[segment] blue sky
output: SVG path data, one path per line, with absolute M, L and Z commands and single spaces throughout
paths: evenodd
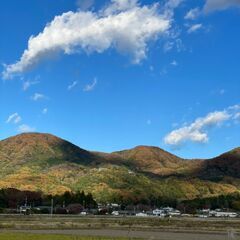
M 51 133 L 68 140 L 85 149 L 109 152 L 133 147 L 137 145 L 151 145 L 158 146 L 184 158 L 203 158 L 212 157 L 240 145 L 240 60 L 240 4 L 233 0 L 228 1 L 206 0 L 202 1 L 174 0 L 158 1 L 116 0 L 108 1 L 80 0 L 62 0 L 56 1 L 46 0 L 26 1 L 11 0 L 0 2 L 0 25 L 1 29 L 0 48 L 1 75 L 0 88 L 0 140 L 24 132 L 34 131 Z

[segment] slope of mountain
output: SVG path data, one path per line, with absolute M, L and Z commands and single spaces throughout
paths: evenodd
M 156 147 L 141 146 L 128 150 L 116 152 L 110 154 L 95 152 L 91 152 L 80 148 L 64 140 L 49 134 L 31 133 L 28 134 L 22 134 L 0 141 L 0 188 L 12 187 L 24 190 L 42 191 L 46 193 L 56 194 L 71 191 L 82 190 L 93 193 L 94 197 L 99 201 L 120 201 L 129 202 L 148 201 L 160 198 L 192 199 L 198 197 L 214 196 L 216 195 L 238 191 L 240 186 L 239 172 L 233 168 L 239 169 L 240 156 L 238 148 L 217 158 L 205 161 L 201 160 L 196 161 L 184 160 L 161 149 Z M 208 176 L 220 177 L 218 181 Z
M 240 148 L 236 148 L 215 158 L 208 160 L 204 161 L 202 164 L 202 168 L 200 172 L 199 171 L 198 176 L 204 179 L 214 180 L 215 181 L 219 181 L 227 177 L 240 178 Z

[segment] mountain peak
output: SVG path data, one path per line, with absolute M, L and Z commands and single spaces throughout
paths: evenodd
M 87 151 L 78 147 L 71 143 L 67 141 L 48 133 L 24 133 L 8 138 L 0 142 L 0 157 L 1 161 L 13 159 L 14 159 L 15 164 L 23 164 L 25 163 L 34 164 L 34 162 L 39 162 L 44 163 L 48 165 L 49 161 L 70 162 L 85 163 L 89 161 L 93 161 L 94 155 Z
M 181 167 L 186 161 L 158 147 L 141 145 L 130 149 L 116 152 L 114 153 L 119 155 L 123 158 L 135 163 L 138 167 L 144 171 L 151 172 L 158 174 L 169 174 L 176 170 L 177 169 L 181 168 Z

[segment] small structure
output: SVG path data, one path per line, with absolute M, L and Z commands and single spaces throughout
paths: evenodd
M 165 211 L 162 209 L 155 209 L 154 211 L 153 209 L 153 214 L 154 216 L 165 217 L 166 215 Z
M 136 213 L 136 216 L 139 217 L 147 217 L 148 216 L 147 213 L 141 212 L 140 213 Z
M 165 217 L 181 216 L 181 212 L 179 210 L 169 207 L 164 207 L 164 208 L 152 210 L 154 211 L 152 212 L 154 216 Z
M 199 211 L 199 217 L 216 217 L 221 218 L 219 217 L 228 218 L 233 218 L 238 217 L 238 213 L 234 212 L 231 212 L 225 211 L 221 209 L 209 210 L 211 209 L 203 209 Z
M 19 214 L 30 215 L 31 211 L 31 206 L 23 205 L 25 206 L 20 206 L 19 212 L 21 213 Z
M 119 216 L 119 211 L 113 211 L 111 214 L 114 216 Z
M 215 212 L 214 216 L 217 217 L 233 218 L 237 217 L 239 215 L 237 213 L 233 212 L 228 212 L 220 211 L 218 212 L 219 211 Z

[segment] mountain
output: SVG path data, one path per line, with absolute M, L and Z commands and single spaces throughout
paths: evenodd
M 49 134 L 29 133 L 28 134 L 24 133 L 7 139 L 0 142 L 0 150 L 1 164 L 5 162 L 11 165 L 12 164 L 16 166 L 27 165 L 42 165 L 46 167 L 53 165 L 56 163 L 65 162 L 83 164 L 89 164 L 96 160 L 94 155 L 87 151 L 76 146 L 69 142 Z
M 117 201 L 125 202 L 152 201 L 163 198 L 178 199 L 192 199 L 198 197 L 205 197 L 212 196 L 239 191 L 240 183 L 239 167 L 240 159 L 239 148 L 211 160 L 185 160 L 156 147 L 144 146 L 139 146 L 132 149 L 109 153 L 96 152 L 84 150 L 73 144 L 50 134 L 30 133 L 25 133 L 0 141 L 0 188 L 14 187 L 23 190 L 42 191 L 45 193 L 58 194 L 67 191 L 83 190 L 86 192 L 91 192 L 97 200 L 102 202 Z

